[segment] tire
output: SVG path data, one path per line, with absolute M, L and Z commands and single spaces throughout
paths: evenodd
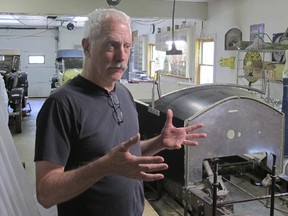
M 20 103 L 16 105 L 15 112 L 19 112 L 19 115 L 15 115 L 15 132 L 18 133 L 22 133 L 22 103 Z

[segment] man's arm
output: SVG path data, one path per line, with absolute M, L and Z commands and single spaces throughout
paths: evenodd
M 42 161 L 36 162 L 36 180 L 37 198 L 40 204 L 47 208 L 59 203 L 65 202 L 78 195 L 87 189 L 100 179 L 107 175 L 108 169 L 105 168 L 105 158 L 100 158 L 100 159 L 92 163 L 86 165 L 74 170 L 64 172 L 64 167 L 47 161 Z
M 168 168 L 167 164 L 163 163 L 164 159 L 159 156 L 138 156 L 132 155 L 129 151 L 130 147 L 136 144 L 140 140 L 140 135 L 138 134 L 129 140 L 120 144 L 112 149 L 111 151 L 102 157 L 79 168 L 64 172 L 64 167 L 47 161 L 40 161 L 36 162 L 36 182 L 37 198 L 40 204 L 47 208 L 59 203 L 67 201 L 75 197 L 80 194 L 102 178 L 107 175 L 118 175 L 125 176 L 129 178 L 140 179 L 146 181 L 152 181 L 162 179 L 164 178 L 163 174 L 157 173 L 149 173 L 164 170 Z

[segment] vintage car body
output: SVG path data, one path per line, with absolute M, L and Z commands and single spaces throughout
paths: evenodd
M 72 49 L 62 49 L 57 51 L 55 62 L 56 73 L 55 74 L 51 79 L 51 91 L 52 91 L 56 88 L 64 84 L 71 79 L 77 75 L 82 72 L 83 66 L 83 52 L 82 50 Z

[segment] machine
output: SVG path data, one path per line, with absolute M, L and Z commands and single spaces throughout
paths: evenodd
M 22 117 L 30 113 L 31 109 L 30 105 L 28 102 L 28 76 L 27 72 L 21 71 L 20 68 L 20 51 L 16 49 L 0 49 L 0 72 L 4 80 L 5 86 L 7 92 L 8 98 L 8 103 L 9 121 L 14 119 L 15 125 L 15 133 L 22 133 Z
M 208 138 L 199 140 L 199 147 L 183 147 L 179 150 L 168 150 L 160 152 L 169 166 L 168 170 L 164 171 L 165 179 L 156 183 L 146 183 L 146 195 L 153 191 L 155 196 L 151 205 L 158 209 L 159 215 L 164 207 L 159 206 L 164 193 L 179 204 L 182 214 L 175 215 L 207 216 L 232 215 L 238 216 L 251 215 L 272 215 L 279 212 L 278 216 L 288 214 L 287 201 L 288 179 L 283 151 L 284 123 L 284 114 L 258 98 L 256 94 L 250 89 L 234 85 L 202 85 L 187 88 L 167 94 L 150 104 L 136 101 L 139 116 L 141 139 L 147 139 L 161 133 L 166 117 L 166 109 L 171 108 L 174 114 L 173 124 L 178 127 L 191 125 L 197 123 L 202 123 L 206 126 L 201 130 L 208 134 Z

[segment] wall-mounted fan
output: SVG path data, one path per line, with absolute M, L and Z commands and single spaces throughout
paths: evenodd
M 262 58 L 259 52 L 257 51 L 250 51 L 245 54 L 243 65 L 244 73 L 244 75 L 245 77 L 249 83 L 249 85 L 250 85 L 255 82 L 260 78 L 263 78 L 263 63 Z

